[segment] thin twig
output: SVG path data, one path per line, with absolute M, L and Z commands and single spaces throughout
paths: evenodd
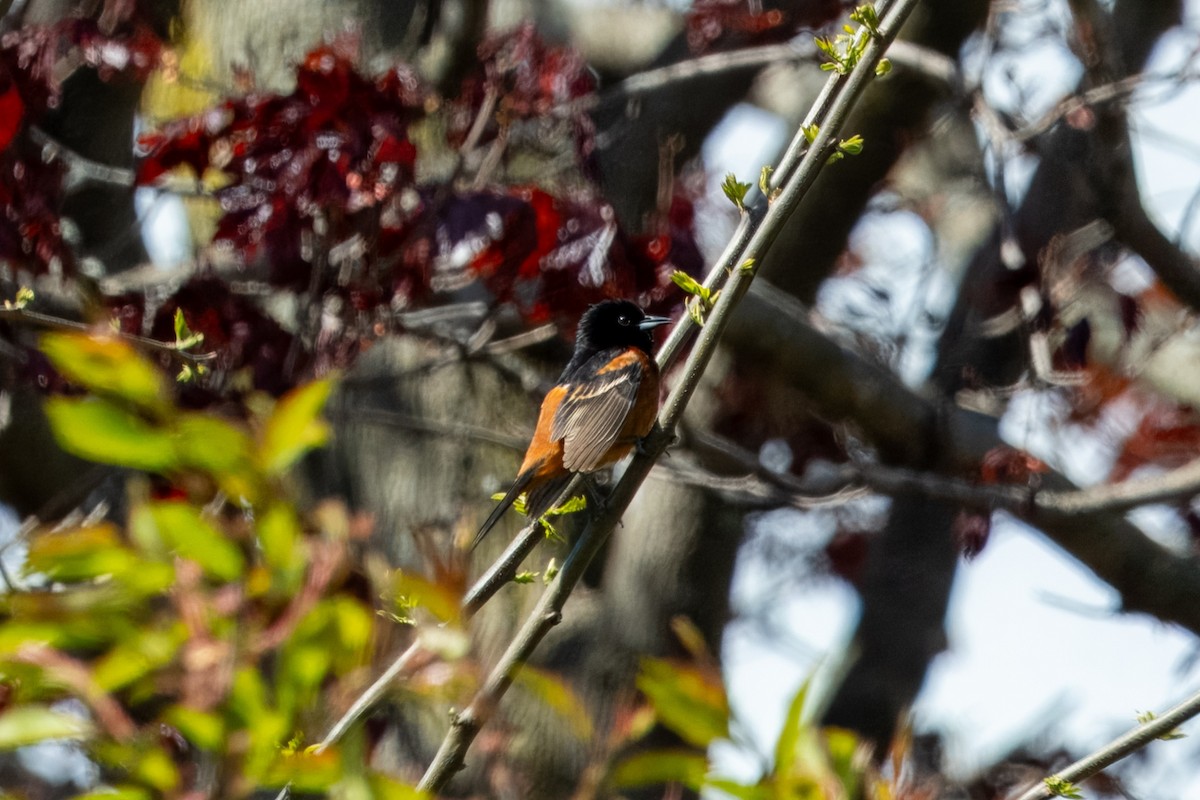
M 420 783 L 419 789 L 436 794 L 463 765 L 466 752 L 483 725 L 488 721 L 520 669 L 549 630 L 558 623 L 568 596 L 608 537 L 656 461 L 673 440 L 675 428 L 697 386 L 736 305 L 750 285 L 760 261 L 835 149 L 837 133 L 858 97 L 874 74 L 874 67 L 917 0 L 895 0 L 887 6 L 878 38 L 869 40 L 859 64 L 846 75 L 833 74 L 818 101 L 820 126 L 811 143 L 803 130 L 798 133 L 778 171 L 777 196 L 770 202 L 760 197 L 734 239 L 745 244 L 744 248 L 729 247 L 707 280 L 714 285 L 724 280 L 719 273 L 730 272 L 726 286 L 711 312 L 675 386 L 660 413 L 658 426 L 646 439 L 598 515 L 591 521 L 538 603 L 468 706 L 455 716 L 448 733 Z M 686 316 L 676 327 L 660 355 L 660 366 L 676 355 L 696 326 Z M 786 168 L 795 162 L 795 171 Z
M 96 327 L 85 323 L 53 316 L 23 308 L 0 308 L 0 321 L 8 321 L 42 329 L 78 332 L 96 332 Z M 167 353 L 182 361 L 194 364 L 200 364 L 214 360 L 217 356 L 217 352 L 192 353 L 180 349 L 172 342 L 162 341 L 138 335 L 121 332 L 106 332 L 106 334 L 154 351 Z
M 1200 691 L 1164 713 L 1138 726 L 1099 750 L 1079 760 L 1047 779 L 1040 782 L 1020 795 L 1017 800 L 1048 800 L 1058 795 L 1049 788 L 1048 783 L 1056 780 L 1077 784 L 1095 775 L 1110 765 L 1128 756 L 1176 729 L 1180 724 L 1200 714 Z

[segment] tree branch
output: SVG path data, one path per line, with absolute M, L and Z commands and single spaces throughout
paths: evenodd
M 878 37 L 870 37 L 858 65 L 846 75 L 832 74 L 812 113 L 819 129 L 811 141 L 803 129 L 796 135 L 778 170 L 778 193 L 770 203 L 762 197 L 737 232 L 735 242 L 745 247 L 729 246 L 707 280 L 712 286 L 728 282 L 711 312 L 675 386 L 660 413 L 658 426 L 647 438 L 600 512 L 588 525 L 555 578 L 468 706 L 454 718 L 451 728 L 420 783 L 420 790 L 437 793 L 463 765 L 466 753 L 482 726 L 489 720 L 517 674 L 545 635 L 560 621 L 565 602 L 595 555 L 599 552 L 656 461 L 674 439 L 674 431 L 736 307 L 748 289 L 761 260 L 793 210 L 808 191 L 836 148 L 836 136 L 856 100 L 874 75 L 874 67 L 912 8 L 916 0 L 893 0 L 883 14 Z M 663 365 L 676 356 L 688 336 L 696 326 L 687 316 L 677 324 L 659 359 Z M 794 175 L 787 167 L 795 163 Z
M 1050 782 L 1059 781 L 1077 784 L 1095 775 L 1105 768 L 1143 748 L 1155 740 L 1169 734 L 1182 723 L 1200 714 L 1200 691 L 1161 715 L 1156 717 L 1133 729 L 1099 750 L 1075 762 L 1065 769 L 1038 783 L 1019 796 L 1018 800 L 1048 800 L 1058 795 L 1049 786 Z
M 833 423 L 849 423 L 873 444 L 888 463 L 924 466 L 934 463 L 940 475 L 975 476 L 986 453 L 1004 445 L 996 419 L 916 394 L 891 373 L 842 347 L 812 328 L 805 320 L 805 309 L 795 300 L 757 289 L 750 294 L 729 335 L 743 358 L 769 360 L 774 370 L 810 400 L 814 412 Z M 1155 486 L 1139 481 L 1081 491 L 1054 470 L 1041 475 L 1043 490 L 990 488 L 1009 495 L 1013 513 L 1038 529 L 1122 595 L 1124 610 L 1147 613 L 1200 635 L 1200 559 L 1175 554 L 1150 539 L 1116 512 L 1139 504 L 1186 496 L 1200 475 L 1200 464 L 1194 463 L 1154 480 Z M 964 483 L 954 488 L 956 502 L 985 500 L 972 494 L 977 488 Z M 894 475 L 891 490 L 919 489 L 915 483 Z M 886 478 L 881 470 L 874 478 L 882 485 Z

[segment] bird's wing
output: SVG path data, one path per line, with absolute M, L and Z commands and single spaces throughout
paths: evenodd
M 634 406 L 646 367 L 647 356 L 636 350 L 603 350 L 583 364 L 568 380 L 566 393 L 554 416 L 551 439 L 563 441 L 563 466 L 571 472 L 589 472 L 609 464 L 608 451 L 620 442 L 627 417 Z

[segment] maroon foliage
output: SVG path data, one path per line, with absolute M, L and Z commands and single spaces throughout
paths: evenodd
M 96 69 L 101 78 L 144 80 L 158 62 L 161 44 L 147 26 L 137 22 L 119 26 L 119 34 L 103 34 L 95 19 L 69 18 L 50 26 L 17 28 L 0 36 L 0 259 L 8 259 L 36 274 L 56 267 L 73 275 L 74 260 L 63 238 L 60 224 L 65 170 L 61 162 L 48 159 L 25 138 L 25 131 L 59 102 L 63 80 L 76 68 L 85 65 Z
M 980 554 L 989 540 L 991 528 L 991 515 L 986 513 L 969 512 L 964 510 L 959 512 L 953 524 L 953 535 L 961 553 L 968 560 L 972 560 Z
M 535 119 L 544 121 L 553 116 L 565 121 L 570 125 L 578 156 L 585 159 L 594 147 L 594 126 L 583 108 L 571 105 L 576 101 L 591 94 L 596 89 L 594 76 L 579 53 L 569 48 L 549 46 L 541 38 L 531 22 L 507 32 L 489 35 L 478 48 L 479 68 L 464 79 L 460 96 L 449 103 L 449 140 L 454 147 L 462 145 L 477 125 L 476 143 L 485 143 L 495 138 L 501 130 L 518 121 Z
M 687 40 L 692 53 L 702 53 L 786 41 L 801 30 L 820 27 L 839 16 L 847 4 L 836 0 L 796 0 L 792 2 L 774 3 L 749 2 L 745 0 L 695 0 L 687 18 Z

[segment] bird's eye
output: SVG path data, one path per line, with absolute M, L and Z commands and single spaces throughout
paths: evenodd
M 631 317 L 627 315 L 620 315 L 617 319 L 618 323 L 623 326 L 627 326 L 631 324 Z

